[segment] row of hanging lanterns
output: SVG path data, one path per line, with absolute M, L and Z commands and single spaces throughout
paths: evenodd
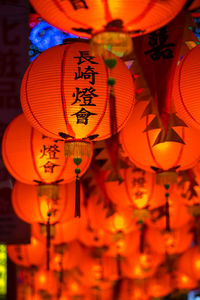
M 161 110 L 159 102 L 142 99 L 142 91 L 135 68 L 131 73 L 120 57 L 132 54 L 132 39 L 151 32 L 167 24 L 177 15 L 183 17 L 184 13 L 180 12 L 187 1 L 168 0 L 162 3 L 158 1 L 125 1 L 121 2 L 80 0 L 73 1 L 31 0 L 32 4 L 45 20 L 64 31 L 91 38 L 90 46 L 87 39 L 68 40 L 43 52 L 28 67 L 21 84 L 21 103 L 24 114 L 20 115 L 11 122 L 5 132 L 2 144 L 2 151 L 4 162 L 9 172 L 16 180 L 12 192 L 12 205 L 17 215 L 23 220 L 31 224 L 31 244 L 8 246 L 8 255 L 20 267 L 18 277 L 22 279 L 19 288 L 19 299 L 41 300 L 48 299 L 72 300 L 77 299 L 127 299 L 148 300 L 154 297 L 164 297 L 175 289 L 190 289 L 196 287 L 200 278 L 199 255 L 199 235 L 198 166 L 200 154 L 198 143 L 200 133 L 198 123 L 198 46 L 191 50 L 183 48 L 184 58 L 179 62 L 179 54 L 174 59 L 174 65 L 178 64 L 171 95 L 178 114 L 172 110 L 172 101 L 164 103 Z M 107 154 L 102 160 L 98 145 L 106 139 L 103 151 L 110 151 L 112 158 L 110 162 Z M 113 165 L 111 171 L 105 168 L 106 163 Z M 123 167 L 118 165 L 120 158 L 124 163 Z M 134 43 L 136 54 L 139 41 Z M 86 179 L 80 183 L 80 176 Z M 184 171 L 196 167 L 191 172 Z

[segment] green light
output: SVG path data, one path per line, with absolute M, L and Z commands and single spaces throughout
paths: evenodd
M 7 290 L 7 256 L 6 245 L 0 245 L 0 297 L 2 296 L 6 296 Z

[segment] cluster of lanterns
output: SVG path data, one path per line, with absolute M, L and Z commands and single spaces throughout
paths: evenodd
M 200 46 L 184 50 L 184 57 L 172 63 L 177 65 L 170 97 L 176 109 L 163 117 L 157 102 L 152 103 L 142 96 L 137 73 L 134 68 L 129 71 L 125 63 L 119 58 L 132 54 L 132 39 L 153 31 L 171 21 L 181 10 L 185 4 L 185 0 L 151 1 L 134 1 L 46 0 L 31 0 L 32 4 L 41 16 L 55 26 L 71 33 L 91 38 L 90 45 L 87 39 L 67 39 L 62 45 L 54 46 L 40 54 L 28 67 L 21 84 L 21 102 L 23 113 L 13 120 L 5 131 L 2 144 L 2 153 L 5 165 L 10 173 L 16 180 L 12 192 L 12 205 L 18 217 L 31 225 L 31 243 L 27 245 L 8 245 L 8 255 L 19 267 L 18 299 L 40 300 L 111 299 L 119 300 L 126 299 L 146 300 L 163 297 L 175 291 L 187 291 L 197 287 L 200 279 L 200 191 L 200 154 L 199 141 L 200 137 L 199 88 L 199 64 Z M 166 120 L 170 122 L 170 126 L 166 126 Z

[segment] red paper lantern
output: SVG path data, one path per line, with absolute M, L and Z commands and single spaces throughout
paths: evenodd
M 76 176 L 74 173 L 74 164 L 72 158 L 66 158 L 64 155 L 64 144 L 62 141 L 54 140 L 44 135 L 37 131 L 32 127 L 30 125 L 23 114 L 21 114 L 12 121 L 7 128 L 4 134 L 2 145 L 2 153 L 4 162 L 8 170 L 15 179 L 27 184 L 37 184 L 37 182 L 41 182 L 43 184 L 50 184 L 59 181 L 62 183 L 67 183 L 75 180 Z M 82 174 L 86 171 L 89 166 L 91 159 L 84 156 L 82 163 Z
M 182 119 L 189 125 L 195 128 L 200 129 L 200 115 L 199 108 L 200 100 L 199 102 L 200 86 L 200 62 L 199 64 L 200 46 L 198 45 L 190 50 L 181 61 L 176 70 L 174 79 L 173 98 L 176 110 Z
M 121 143 L 125 153 L 136 166 L 148 171 L 152 171 L 152 166 L 164 170 L 168 170 L 180 166 L 178 170 L 182 170 L 191 168 L 198 162 L 200 155 L 199 145 L 200 135 L 199 131 L 191 128 L 183 127 L 174 127 L 174 129 L 179 135 L 184 140 L 185 144 L 174 142 L 166 142 L 153 146 L 156 138 L 160 131 L 160 129 L 155 129 L 144 132 L 145 129 L 155 115 L 148 115 L 142 118 L 141 117 L 147 105 L 148 104 L 144 101 L 137 103 L 133 112 L 133 113 L 124 129 L 120 133 Z
M 38 267 L 44 265 L 45 261 L 45 257 L 46 253 L 45 244 L 42 243 L 35 238 L 31 236 L 31 244 L 23 245 L 8 245 L 7 249 L 9 258 L 16 264 L 22 266 L 27 267 L 36 266 Z
M 74 209 L 75 205 L 74 201 L 75 193 L 75 183 L 73 182 L 69 184 L 59 185 L 59 197 L 55 199 L 56 198 L 50 198 L 44 195 L 38 197 L 37 187 L 31 185 L 27 185 L 19 182 L 15 182 L 12 192 L 12 205 L 18 217 L 26 222 L 31 223 L 42 223 L 46 224 L 48 220 L 52 224 L 59 222 L 64 222 L 74 218 Z M 81 199 L 83 199 L 83 190 Z
M 129 35 L 134 36 L 145 34 L 163 26 L 175 17 L 184 5 L 187 0 L 169 0 L 162 2 L 157 0 L 153 1 L 133 1 L 123 0 L 115 2 L 111 1 L 83 0 L 76 1 L 72 0 L 69 1 L 65 0 L 59 2 L 52 0 L 46 0 L 42 1 L 36 0 L 31 0 L 31 2 L 37 12 L 49 23 L 65 31 L 71 32 L 79 35 L 95 39 L 95 43 L 107 49 L 114 48 L 114 51 L 119 55 L 126 54 L 131 51 L 130 47 L 131 43 Z
M 153 228 L 148 228 L 145 232 L 145 240 L 151 248 L 153 252 L 162 254 L 166 253 L 171 254 L 177 254 L 182 253 L 187 250 L 190 246 L 193 240 L 193 235 L 190 231 L 190 227 L 189 226 L 185 226 L 182 228 L 178 228 L 180 229 L 173 230 L 170 232 L 161 232 L 160 230 Z
M 41 54 L 31 63 L 24 76 L 21 87 L 21 102 L 23 110 L 27 118 L 33 126 L 44 134 L 59 139 L 72 137 L 78 139 L 84 139 L 95 135 L 96 140 L 100 140 L 105 139 L 111 136 L 110 115 L 111 107 L 109 101 L 109 89 L 107 84 L 108 76 L 108 71 L 105 66 L 103 58 L 97 57 L 91 55 L 89 45 L 84 42 L 75 42 L 73 43 L 52 47 Z M 112 77 L 116 79 L 115 90 L 115 100 L 117 123 L 116 132 L 120 130 L 125 124 L 132 110 L 134 103 L 134 88 L 132 76 L 126 66 L 120 59 L 113 57 L 117 62 L 116 66 L 112 71 Z M 73 152 L 74 148 L 72 146 L 69 151 Z
M 124 169 L 119 172 L 123 180 L 122 184 L 117 181 L 109 181 L 105 182 L 106 191 L 110 199 L 120 208 L 120 207 L 124 208 L 131 207 L 138 209 L 144 209 L 147 205 L 149 210 L 150 210 L 159 206 L 163 204 L 165 200 L 164 193 L 164 188 L 156 184 L 156 175 L 137 168 L 127 168 L 129 169 Z

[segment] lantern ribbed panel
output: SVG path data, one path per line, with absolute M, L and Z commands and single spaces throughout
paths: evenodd
M 41 16 L 44 19 L 49 23 L 65 31 L 80 35 L 81 36 L 91 36 L 83 31 L 78 31 L 74 29 L 92 29 L 92 34 L 97 31 L 104 30 L 104 26 L 109 22 L 116 19 L 121 19 L 124 23 L 125 30 L 132 31 L 130 35 L 134 36 L 147 33 L 163 26 L 175 17 L 187 1 L 185 0 L 167 0 L 163 1 L 155 0 L 150 1 L 148 0 L 120 0 L 116 1 L 110 0 L 89 0 L 73 1 L 65 0 L 61 1 L 53 0 L 31 0 L 30 2 Z M 76 4 L 72 5 L 72 3 L 77 3 L 77 7 Z M 85 3 L 88 8 L 85 8 Z
M 32 185 L 27 185 L 19 182 L 15 182 L 12 192 L 12 205 L 18 217 L 26 222 L 31 223 L 47 223 L 48 218 L 47 214 L 50 209 L 51 213 L 50 222 L 52 224 L 58 222 L 65 222 L 73 218 L 74 218 L 75 205 L 74 201 L 75 197 L 75 183 L 73 182 L 69 184 L 59 185 L 59 199 L 54 201 L 46 198 L 46 196 L 39 197 L 37 187 Z M 83 190 L 81 190 L 81 199 L 83 199 Z
M 7 249 L 9 258 L 16 264 L 22 266 L 29 267 L 34 265 L 35 266 L 40 266 L 44 264 L 45 263 L 45 259 L 46 249 L 45 244 L 40 242 L 34 238 L 31 238 L 31 244 L 25 245 L 8 245 Z
M 200 97 L 199 99 L 200 91 L 200 64 L 199 60 L 200 54 L 200 44 L 187 53 L 180 63 L 176 70 L 174 81 L 173 98 L 176 110 L 182 119 L 190 126 L 195 128 L 200 129 L 200 112 L 199 108 L 200 104 Z
M 191 168 L 198 162 L 200 155 L 199 140 L 200 142 L 200 131 L 191 128 L 183 127 L 175 127 L 173 128 L 181 137 L 184 141 L 186 145 L 174 142 L 166 142 L 153 146 L 155 140 L 160 131 L 159 129 L 150 130 L 146 132 L 143 132 L 148 124 L 149 124 L 154 117 L 154 115 L 149 115 L 142 118 L 141 117 L 147 104 L 146 102 L 138 102 L 126 126 L 120 133 L 120 139 L 124 152 L 135 165 L 147 171 L 152 171 L 151 166 L 167 170 L 176 166 L 180 165 L 179 171 L 180 170 Z
M 44 138 L 42 134 L 30 126 L 29 122 L 22 113 L 10 123 L 4 134 L 2 145 L 2 153 L 4 162 L 6 167 L 13 177 L 21 182 L 28 184 L 35 184 L 34 180 L 40 181 L 44 183 L 51 183 L 63 179 L 62 183 L 72 182 L 76 176 L 74 172 L 75 167 L 72 158 L 64 158 L 64 143 L 60 141 L 55 142 L 54 140 L 47 137 Z M 87 157 L 83 157 L 81 167 L 82 174 L 86 171 L 89 166 L 91 159 Z M 52 171 L 50 167 L 48 170 L 50 172 L 45 172 L 48 161 L 56 165 Z M 55 153 L 53 148 L 51 153 L 48 151 L 49 147 L 55 147 L 56 147 Z M 55 154 L 55 159 L 49 158 L 54 155 Z
M 120 207 L 128 207 L 143 208 L 148 205 L 148 209 L 152 209 L 159 206 L 163 204 L 165 200 L 163 187 L 156 185 L 156 175 L 152 173 L 143 171 L 145 170 L 127 168 L 129 169 L 124 169 L 120 171 L 120 175 L 124 181 L 119 184 L 118 181 L 106 181 L 105 184 L 106 191 L 110 199 Z
M 108 73 L 102 58 L 93 57 L 93 61 L 98 63 L 95 64 L 85 61 L 78 66 L 80 51 L 89 51 L 89 45 L 86 43 L 79 43 L 77 42 L 70 45 L 62 45 L 53 47 L 45 51 L 34 60 L 26 72 L 21 85 L 21 99 L 22 107 L 27 118 L 33 126 L 47 136 L 56 137 L 60 138 L 59 132 L 63 132 L 77 138 L 83 138 L 95 134 L 99 135 L 98 140 L 110 137 L 110 113 L 108 84 L 107 86 Z M 134 88 L 132 76 L 126 66 L 120 59 L 117 58 L 117 65 L 112 71 L 112 76 L 117 81 L 114 87 L 116 102 L 117 128 L 118 132 L 125 124 L 132 110 L 134 103 Z M 92 96 L 91 105 L 85 105 L 79 93 L 79 100 L 75 100 L 77 88 L 81 91 L 85 89 L 91 90 L 96 96 Z M 92 68 L 95 73 L 95 82 L 91 83 L 91 78 L 87 79 L 81 78 L 75 79 L 75 73 L 78 73 L 78 67 L 81 67 L 80 72 L 84 72 L 88 66 Z M 81 109 L 86 110 L 86 114 L 92 113 L 96 115 L 89 115 L 87 119 L 87 124 L 85 118 L 83 123 L 78 122 L 78 115 Z

